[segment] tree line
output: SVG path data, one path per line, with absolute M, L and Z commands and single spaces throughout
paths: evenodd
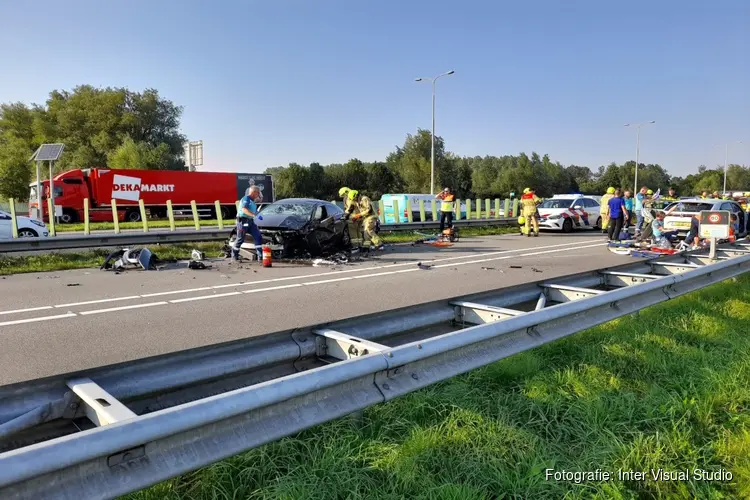
M 527 187 L 534 187 L 538 195 L 543 197 L 569 193 L 602 194 L 611 186 L 632 189 L 635 181 L 635 161 L 630 161 L 620 165 L 613 163 L 593 170 L 585 166 L 574 165 L 564 166 L 545 155 L 521 153 L 517 155 L 462 157 L 445 150 L 443 138 L 436 136 L 435 156 L 436 190 L 449 186 L 459 198 L 506 198 L 511 192 L 520 193 Z M 265 173 L 273 175 L 277 197 L 310 197 L 335 200 L 339 188 L 343 186 L 357 189 L 374 199 L 378 199 L 385 193 L 430 193 L 430 161 L 431 131 L 420 129 L 416 134 L 407 136 L 403 146 L 399 146 L 382 162 L 363 162 L 356 158 L 342 164 L 321 165 L 315 162 L 306 167 L 295 163 L 267 169 Z M 680 195 L 698 194 L 705 189 L 712 192 L 723 188 L 723 166 L 712 169 L 702 166 L 698 167 L 697 173 L 682 177 L 671 176 L 661 165 L 640 163 L 638 170 L 638 185 L 645 185 L 654 190 L 674 187 Z M 726 186 L 731 190 L 750 191 L 750 167 L 729 165 Z
M 183 143 L 187 140 L 179 131 L 182 108 L 163 98 L 152 88 L 139 93 L 123 88 L 98 88 L 83 84 L 70 91 L 52 91 L 44 105 L 15 102 L 0 104 L 0 197 L 23 200 L 27 199 L 34 166 L 28 160 L 41 143 L 65 143 L 65 152 L 55 166 L 55 173 L 77 168 L 107 167 L 121 169 L 150 169 L 185 170 Z
M 151 169 L 184 170 L 183 148 L 186 138 L 179 131 L 182 108 L 163 98 L 153 88 L 137 93 L 121 87 L 99 89 L 84 84 L 69 91 L 52 91 L 44 105 L 17 103 L 0 104 L 0 197 L 26 201 L 34 167 L 28 160 L 40 143 L 65 142 L 65 152 L 55 167 L 56 172 L 77 168 Z M 443 138 L 435 137 L 436 188 L 450 186 L 459 198 L 506 198 L 511 192 L 520 193 L 527 187 L 534 187 L 539 195 L 544 197 L 559 193 L 603 194 L 609 186 L 631 188 L 634 182 L 635 163 L 630 161 L 620 165 L 614 163 L 591 170 L 588 166 L 571 165 L 565 166 L 535 152 L 515 155 L 474 157 L 460 156 L 446 150 Z M 305 166 L 294 163 L 267 169 L 266 173 L 274 175 L 277 197 L 307 197 L 335 199 L 342 185 L 357 189 L 377 200 L 385 193 L 430 193 L 431 132 L 419 129 L 415 135 L 407 135 L 403 145 L 396 147 L 383 161 L 365 162 L 355 158 L 343 164 L 322 165 L 315 162 Z M 655 190 L 675 187 L 680 194 L 687 195 L 723 189 L 723 168 L 698 167 L 697 172 L 685 177 L 673 177 L 659 164 L 640 164 L 638 170 L 639 185 L 646 185 Z M 750 168 L 738 165 L 729 165 L 726 185 L 732 190 L 750 191 Z

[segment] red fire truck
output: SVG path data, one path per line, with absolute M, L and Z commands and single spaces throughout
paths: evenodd
M 273 184 L 271 175 L 259 174 L 150 170 L 118 170 L 93 168 L 70 170 L 57 175 L 53 179 L 55 213 L 63 223 L 82 221 L 84 217 L 84 200 L 89 199 L 89 219 L 93 222 L 109 222 L 113 221 L 112 202 L 116 202 L 119 221 L 136 222 L 142 220 L 138 200 L 142 200 L 151 217 L 167 217 L 167 201 L 171 200 L 175 213 L 191 212 L 191 201 L 195 201 L 201 215 L 216 217 L 215 201 L 219 200 L 222 218 L 229 219 L 236 217 L 236 201 L 242 198 L 251 185 L 257 185 L 261 190 L 264 203 L 274 202 Z M 43 201 L 42 214 L 37 214 L 37 183 L 31 184 L 29 210 L 31 215 L 49 221 L 47 201 L 49 194 L 49 180 L 41 182 Z

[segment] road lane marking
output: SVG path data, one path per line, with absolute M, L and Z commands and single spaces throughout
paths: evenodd
M 0 315 L 17 314 L 21 313 L 38 311 L 43 310 L 53 309 L 53 306 L 40 306 L 42 307 L 38 307 L 21 309 L 5 311 L 0 311 Z
M 165 301 L 157 302 L 140 304 L 104 309 L 84 311 L 79 313 L 81 315 L 88 315 L 97 314 L 127 310 L 165 305 L 169 303 Z
M 371 270 L 390 269 L 400 267 L 417 265 L 414 261 L 402 263 L 379 265 L 334 271 L 267 279 L 226 284 L 137 295 L 94 300 L 81 302 L 7 311 L 0 311 L 0 315 L 17 314 L 34 311 L 101 303 L 130 300 L 210 290 L 253 285 L 310 278 L 321 276 L 328 276 L 359 272 L 366 273 Z M 473 255 L 465 255 L 440 258 L 428 258 L 421 261 L 425 263 L 445 262 L 482 257 L 510 254 L 531 250 L 532 248 L 525 247 L 484 253 Z M 318 284 L 346 281 L 360 277 L 374 277 L 414 271 L 412 269 L 398 271 L 388 271 L 357 276 L 328 279 L 305 283 L 301 284 L 308 286 Z M 538 249 L 560 249 L 560 251 L 568 249 L 587 248 L 577 246 L 581 242 L 570 242 L 536 247 Z M 484 262 L 475 260 L 462 263 L 452 263 L 437 266 L 431 263 L 432 267 L 446 267 L 479 262 Z M 255 290 L 262 291 L 267 291 L 275 289 L 282 289 L 279 286 Z M 120 310 L 121 308 L 105 309 L 106 312 Z M 122 306 L 126 308 L 136 308 L 140 306 Z M 209 298 L 217 295 L 201 296 L 202 297 Z M 604 243 L 598 243 L 590 246 L 602 245 Z M 185 302 L 189 301 L 184 299 L 176 299 Z M 246 293 L 255 293 L 252 290 Z M 90 311 L 86 314 L 95 314 Z M 518 257 L 524 257 L 521 253 Z M 494 259 L 484 259 L 488 261 Z
M 133 295 L 135 296 L 130 296 L 113 298 L 101 299 L 81 302 L 55 305 L 54 308 L 61 308 L 78 306 L 94 304 L 104 303 L 118 301 L 133 300 L 141 298 L 141 295 Z
M 172 294 L 189 293 L 199 291 L 211 290 L 213 287 L 207 286 L 208 287 L 203 287 L 188 289 L 172 291 L 160 292 L 153 293 L 140 295 L 141 298 L 147 298 L 168 295 Z
M 0 322 L 0 327 L 36 322 L 56 320 L 60 319 L 69 318 L 77 316 L 75 313 L 70 312 L 62 315 L 49 316 L 32 318 L 9 321 L 5 322 Z
M 515 256 L 506 256 L 477 260 L 473 261 L 431 266 L 433 268 L 437 268 L 454 267 L 469 264 L 473 264 L 499 260 L 503 260 L 516 257 L 526 257 L 539 255 L 559 252 L 563 250 L 547 250 L 545 251 L 536 252 Z M 600 246 L 607 245 L 607 243 L 598 243 L 575 247 L 576 250 L 580 249 L 597 247 Z
M 244 291 L 245 294 L 279 290 L 284 289 L 303 286 L 310 286 L 362 279 L 399 274 L 422 271 L 418 266 L 416 268 L 367 274 L 307 282 L 298 284 L 286 285 L 256 289 Z M 475 264 L 491 261 L 511 259 L 521 257 L 527 257 L 546 254 L 563 252 L 569 249 L 554 249 L 536 252 L 519 255 L 507 255 L 484 259 L 478 259 L 472 261 L 448 264 L 437 266 L 430 266 L 434 269 L 449 267 L 454 267 L 458 265 Z M 206 299 L 239 294 L 239 292 L 233 292 L 228 294 L 208 295 L 193 298 L 181 299 L 170 301 L 170 303 L 175 303 Z M 598 243 L 582 246 L 577 246 L 576 249 L 591 248 L 606 245 L 606 243 Z
M 241 292 L 228 292 L 230 293 L 216 294 L 179 299 L 171 300 L 168 302 L 174 304 L 179 303 L 201 300 L 216 298 L 226 297 L 236 295 L 241 295 Z M 164 304 L 168 304 L 165 301 Z

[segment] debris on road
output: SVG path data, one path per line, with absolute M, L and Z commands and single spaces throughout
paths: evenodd
M 71 287 L 76 287 L 81 285 L 78 283 L 69 283 L 67 284 L 66 285 L 66 286 Z
M 191 253 L 191 260 L 194 261 L 201 261 L 205 260 L 205 253 L 195 249 L 193 249 Z
M 198 270 L 202 270 L 207 269 L 213 266 L 207 265 L 202 261 L 198 260 L 197 260 L 192 260 L 188 262 L 188 267 L 189 269 Z
M 509 268 L 514 269 L 522 269 L 523 267 L 524 266 L 516 265 L 510 265 Z
M 157 270 L 158 257 L 147 248 L 133 249 L 124 248 L 109 254 L 100 268 L 104 270 L 114 270 L 118 272 L 139 267 L 145 270 Z
M 533 272 L 542 273 L 543 271 L 534 267 L 531 268 L 531 269 Z
M 417 267 L 424 270 L 428 270 L 432 268 L 432 266 L 427 264 L 424 264 L 420 262 L 418 264 L 417 262 Z

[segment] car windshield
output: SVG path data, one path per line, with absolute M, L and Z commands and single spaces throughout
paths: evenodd
M 263 208 L 261 212 L 264 215 L 272 215 L 295 216 L 304 218 L 308 218 L 311 216 L 314 206 L 313 204 L 295 203 L 274 203 Z
M 696 213 L 713 209 L 713 203 L 687 202 L 677 202 L 677 212 L 683 212 Z M 676 204 L 672 204 L 664 209 L 668 210 Z
M 550 199 L 545 201 L 539 206 L 540 208 L 555 209 L 566 209 L 570 207 L 573 202 L 572 199 Z

